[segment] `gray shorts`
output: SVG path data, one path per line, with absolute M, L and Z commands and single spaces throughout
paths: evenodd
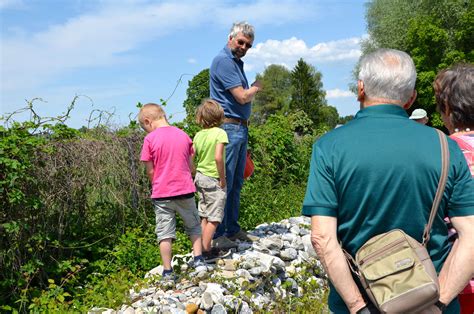
M 226 188 L 222 189 L 219 184 L 219 179 L 207 176 L 197 171 L 195 179 L 195 183 L 199 199 L 198 209 L 199 216 L 205 218 L 211 222 L 222 222 L 224 214 L 224 209 L 226 201 Z
M 156 224 L 155 233 L 156 233 L 158 242 L 159 242 L 165 239 L 176 239 L 176 211 L 184 221 L 185 231 L 188 235 L 201 235 L 201 228 L 199 215 L 198 215 L 194 197 L 189 197 L 191 198 L 164 200 L 160 200 L 152 199 L 156 218 Z

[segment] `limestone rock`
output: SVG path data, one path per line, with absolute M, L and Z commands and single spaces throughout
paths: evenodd
M 212 309 L 211 314 L 227 314 L 227 312 L 225 308 L 222 304 L 216 304 Z
M 159 277 L 164 267 L 158 266 L 149 271 L 144 277 L 151 278 L 143 287 L 138 285 L 129 290 L 129 302 L 118 309 L 93 308 L 87 313 L 94 314 L 102 313 L 113 314 L 132 314 L 157 313 L 180 314 L 190 313 L 213 314 L 238 313 L 247 314 L 270 311 L 272 304 L 288 298 L 302 296 L 304 281 L 322 287 L 310 293 L 323 293 L 326 286 L 324 270 L 315 253 L 310 240 L 310 219 L 306 217 L 293 217 L 282 221 L 262 224 L 250 233 L 257 235 L 260 239 L 254 243 L 239 242 L 239 246 L 232 255 L 218 261 L 215 266 L 207 265 L 195 270 L 192 266 L 193 254 L 175 255 L 171 263 L 177 274 L 177 280 L 169 286 L 163 284 Z
M 205 310 L 211 310 L 214 304 L 211 293 L 209 292 L 204 292 L 201 298 L 201 308 Z

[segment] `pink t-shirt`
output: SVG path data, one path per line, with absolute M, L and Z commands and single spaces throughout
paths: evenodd
M 193 155 L 192 141 L 186 133 L 178 128 L 171 126 L 157 128 L 145 137 L 141 153 L 140 161 L 153 161 L 154 171 L 152 186 L 152 198 L 159 198 L 175 196 L 187 194 L 196 192 L 192 177 L 189 164 L 191 155 Z
M 472 176 L 474 177 L 474 132 L 470 132 L 465 134 L 455 133 L 450 136 L 450 138 L 456 141 L 463 152 L 464 155 L 468 164 Z

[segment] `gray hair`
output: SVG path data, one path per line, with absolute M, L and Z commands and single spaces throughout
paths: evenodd
M 251 38 L 254 39 L 254 27 L 248 23 L 244 21 L 240 22 L 238 22 L 234 23 L 230 30 L 229 37 L 232 38 L 236 37 L 238 33 L 242 33 L 246 36 Z
M 364 90 L 367 98 L 383 98 L 398 101 L 402 104 L 407 103 L 413 94 L 416 81 L 416 69 L 412 59 L 407 53 L 398 50 L 390 49 L 380 49 L 363 57 L 360 63 L 359 80 L 363 81 L 364 85 Z

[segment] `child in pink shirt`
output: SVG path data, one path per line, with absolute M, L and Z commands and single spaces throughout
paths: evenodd
M 185 226 L 185 230 L 192 242 L 195 267 L 206 266 L 202 256 L 201 231 L 200 220 L 194 198 L 195 188 L 191 174 L 193 149 L 191 140 L 187 134 L 178 128 L 168 125 L 164 110 L 157 104 L 150 103 L 142 106 L 138 117 L 141 127 L 148 133 L 144 140 L 140 158 L 145 164 L 147 173 L 152 185 L 152 192 L 151 196 L 155 210 L 156 220 L 156 232 L 164 267 L 163 276 L 165 280 L 174 278 L 171 265 L 172 253 L 172 242 L 176 237 L 176 212 L 182 217 Z

